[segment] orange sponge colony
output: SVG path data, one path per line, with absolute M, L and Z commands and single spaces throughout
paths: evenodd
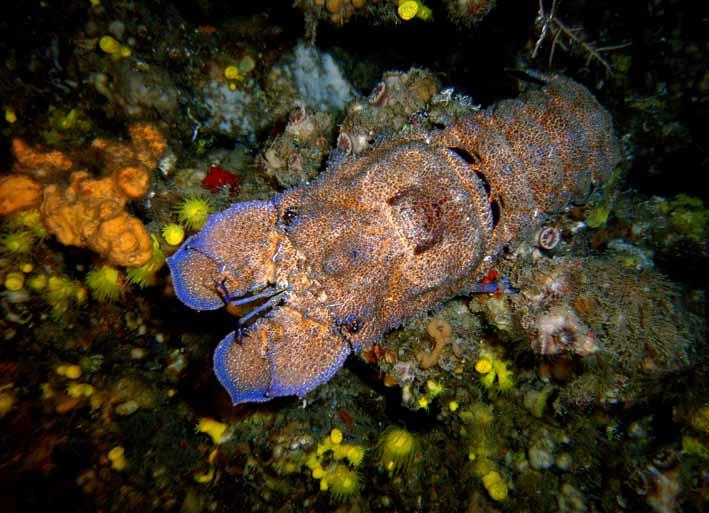
M 143 224 L 124 209 L 128 200 L 143 197 L 148 191 L 150 180 L 150 170 L 157 165 L 157 160 L 165 149 L 165 140 L 157 129 L 146 123 L 130 126 L 131 144 L 96 139 L 91 146 L 97 153 L 97 159 L 103 162 L 107 175 L 102 178 L 95 178 L 84 170 L 73 171 L 69 178 L 69 185 L 65 187 L 55 183 L 45 186 L 42 191 L 40 211 L 42 220 L 48 231 L 56 236 L 62 244 L 89 248 L 105 256 L 110 263 L 127 266 L 138 266 L 147 262 L 152 256 L 152 244 L 148 233 Z M 22 175 L 12 175 L 0 181 L 0 215 L 38 204 L 40 185 L 38 181 Z M 28 165 L 30 161 L 46 166 L 45 161 L 65 163 L 70 161 L 57 155 L 56 151 L 45 154 L 52 157 L 43 159 L 40 153 L 35 151 L 32 159 L 21 160 L 17 153 L 19 172 L 36 175 Z M 27 191 L 25 200 L 19 200 L 19 194 L 12 191 L 23 186 Z M 29 148 L 23 144 L 12 146 L 24 149 Z
M 40 210 L 44 223 L 49 231 L 55 235 L 62 244 L 86 247 L 106 256 L 109 261 L 115 264 L 128 266 L 141 265 L 149 260 L 152 254 L 152 247 L 148 233 L 142 223 L 125 211 L 125 204 L 128 198 L 121 187 L 116 175 L 100 179 L 92 179 L 85 170 L 72 173 L 69 186 L 65 188 L 55 185 L 50 185 L 45 188 L 43 201 Z M 143 193 L 147 192 L 148 172 L 143 170 L 145 177 L 145 187 Z
M 30 146 L 21 139 L 13 139 L 12 144 L 12 150 L 16 160 L 13 171 L 19 174 L 29 175 L 43 182 L 49 181 L 55 178 L 59 175 L 70 170 L 73 166 L 73 162 L 64 154 L 57 150 L 45 152 Z
M 8 214 L 17 211 L 38 206 L 41 200 L 41 185 L 36 181 L 29 177 L 21 175 L 10 175 L 8 176 L 0 177 L 0 215 Z

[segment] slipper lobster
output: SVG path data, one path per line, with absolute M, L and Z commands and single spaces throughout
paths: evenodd
M 475 113 L 443 129 L 385 140 L 361 156 L 336 158 L 314 182 L 293 188 L 266 200 L 238 203 L 212 216 L 202 230 L 185 241 L 168 261 L 177 298 L 195 310 L 213 310 L 229 305 L 257 304 L 216 347 L 213 370 L 235 404 L 290 395 L 301 396 L 332 378 L 348 356 L 370 346 L 386 332 L 452 296 L 471 291 L 503 248 L 539 227 L 544 216 L 588 195 L 593 185 L 606 180 L 621 156 L 610 116 L 585 87 L 563 76 L 537 75 L 544 85 Z

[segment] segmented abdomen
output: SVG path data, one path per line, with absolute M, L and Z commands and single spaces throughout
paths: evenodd
M 557 211 L 570 202 L 584 198 L 590 191 L 591 185 L 605 180 L 620 159 L 620 147 L 613 133 L 611 116 L 583 86 L 566 78 L 558 77 L 542 77 L 548 83 L 542 88 L 529 91 L 517 99 L 502 101 L 444 130 L 433 139 L 435 143 L 449 147 L 465 158 L 489 191 L 495 219 L 499 219 L 489 247 L 498 249 L 535 226 L 534 220 L 540 213 Z

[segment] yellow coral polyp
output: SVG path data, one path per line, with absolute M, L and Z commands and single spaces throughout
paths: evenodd
M 348 500 L 359 493 L 360 489 L 360 477 L 357 471 L 348 467 L 347 465 L 340 464 L 336 464 L 332 469 L 327 471 L 324 478 L 321 480 L 321 484 L 325 482 L 332 498 L 337 502 L 344 502 Z
M 214 419 L 205 417 L 199 419 L 196 429 L 196 431 L 206 434 L 212 438 L 213 443 L 218 445 L 226 440 L 224 436 L 228 426 Z
M 417 15 L 419 8 L 419 3 L 415 0 L 404 0 L 399 3 L 397 11 L 400 18 L 405 21 L 408 21 L 412 19 Z
M 482 478 L 483 485 L 492 499 L 498 502 L 505 500 L 508 495 L 508 488 L 499 472 L 493 470 L 485 474 Z
M 121 45 L 116 39 L 109 35 L 105 35 L 99 39 L 99 46 L 102 51 L 110 55 L 118 54 L 121 50 Z
M 340 429 L 334 427 L 329 434 L 319 443 L 314 451 L 308 453 L 303 464 L 310 472 L 310 476 L 319 481 L 320 491 L 329 491 L 335 501 L 343 501 L 359 492 L 360 480 L 356 469 L 362 462 L 365 452 L 365 447 L 358 445 L 343 444 L 344 435 Z
M 117 446 L 111 449 L 107 455 L 108 460 L 111 462 L 111 466 L 116 470 L 121 471 L 125 469 L 127 465 L 127 461 L 125 458 L 125 453 L 124 448 L 120 446 Z
M 343 434 L 341 430 L 337 428 L 333 428 L 330 433 L 330 439 L 333 444 L 337 445 L 341 443 L 343 439 Z
M 445 389 L 443 385 L 435 380 L 429 379 L 426 383 L 427 396 L 432 399 L 438 396 L 443 393 L 444 389 Z
M 123 278 L 118 270 L 113 267 L 107 265 L 103 265 L 90 271 L 86 276 L 86 283 L 90 290 L 93 297 L 101 302 L 114 301 L 120 298 L 124 292 L 124 287 Z
M 36 209 L 31 209 L 18 212 L 11 216 L 9 220 L 10 226 L 23 230 L 27 230 L 35 237 L 42 239 L 46 238 L 47 234 L 46 228 L 44 226 L 41 221 L 40 212 Z
M 345 456 L 349 463 L 354 466 L 357 467 L 362 463 L 365 453 L 364 447 L 358 445 L 354 445 L 347 448 Z
M 161 233 L 164 239 L 169 245 L 174 246 L 181 244 L 184 239 L 185 235 L 184 228 L 180 225 L 176 223 L 170 223 L 163 226 Z
M 495 370 L 497 377 L 499 390 L 504 392 L 511 390 L 514 386 L 514 380 L 512 372 L 509 369 L 505 361 L 497 360 L 494 363 Z
M 478 373 L 483 375 L 487 374 L 491 371 L 493 367 L 492 362 L 489 358 L 483 357 L 476 361 L 475 365 L 475 369 Z
M 52 315 L 56 318 L 61 318 L 67 311 L 71 302 L 76 301 L 78 297 L 78 291 L 82 289 L 78 283 L 61 276 L 50 276 L 47 280 L 47 294 L 44 296 L 52 309 Z
M 81 376 L 82 372 L 80 367 L 81 366 L 73 364 L 75 365 L 68 365 L 65 374 L 65 376 L 70 379 L 77 379 Z
M 129 57 L 133 52 L 130 47 L 121 43 L 111 36 L 105 35 L 99 39 L 99 48 L 105 53 L 116 59 Z
M 129 282 L 141 288 L 154 285 L 157 281 L 157 272 L 161 269 L 165 262 L 165 256 L 160 247 L 160 244 L 155 236 L 152 236 L 152 256 L 146 263 L 140 266 L 127 268 L 126 273 L 126 277 Z
M 405 21 L 408 21 L 416 17 L 425 21 L 431 20 L 432 14 L 432 10 L 421 2 L 417 0 L 400 0 L 398 5 L 397 12 L 400 18 Z
M 311 470 L 313 470 L 319 466 L 320 466 L 320 461 L 316 454 L 317 453 L 309 453 L 307 460 L 306 458 L 305 466 Z
M 21 290 L 24 286 L 24 277 L 23 273 L 19 272 L 11 272 L 6 275 L 4 285 L 7 290 L 12 291 L 16 291 Z
M 191 230 L 198 230 L 202 228 L 206 222 L 212 210 L 210 203 L 205 199 L 197 197 L 186 198 L 177 206 L 177 213 L 179 221 L 186 227 Z
M 92 385 L 85 383 L 71 383 L 67 388 L 67 394 L 74 398 L 78 398 L 91 397 L 94 393 L 94 388 Z
M 5 109 L 4 118 L 5 116 L 5 121 L 9 124 L 13 124 L 17 121 L 17 117 L 15 112 L 13 108 L 11 107 L 6 107 Z
M 478 359 L 475 365 L 475 370 L 480 376 L 479 381 L 485 388 L 502 392 L 506 392 L 512 390 L 515 384 L 513 373 L 508 367 L 508 363 L 499 358 L 495 355 L 491 354 L 487 354 Z
M 424 21 L 429 21 L 432 17 L 432 10 L 428 7 L 422 4 L 419 4 L 419 8 L 417 13 L 416 16 L 420 19 Z
M 225 78 L 229 80 L 239 80 L 241 77 L 238 67 L 234 65 L 230 65 L 225 68 L 224 73 Z
M 19 231 L 11 232 L 4 235 L 0 238 L 0 245 L 3 251 L 9 254 L 17 254 L 22 255 L 27 254 L 32 250 L 35 239 L 32 233 L 27 230 L 23 230 Z
M 418 443 L 414 435 L 408 431 L 397 426 L 390 426 L 382 433 L 378 444 L 379 460 L 386 470 L 393 473 L 406 471 L 414 460 L 418 449 Z
M 82 372 L 80 366 L 75 364 L 70 364 L 68 365 L 65 364 L 57 366 L 56 371 L 57 374 L 66 377 L 70 379 L 77 379 L 81 376 Z

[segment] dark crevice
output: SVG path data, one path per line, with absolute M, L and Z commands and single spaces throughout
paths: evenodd
M 494 229 L 499 222 L 502 208 L 501 199 L 498 199 L 492 190 L 489 182 L 483 173 L 479 169 L 481 166 L 481 158 L 476 153 L 472 153 L 460 147 L 448 147 L 448 149 L 454 152 L 466 162 L 480 180 L 487 196 L 489 198 L 492 217 L 492 228 Z
M 490 204 L 492 217 L 492 225 L 493 229 L 498 225 L 501 213 L 501 206 L 499 200 L 493 199 Z
M 464 160 L 467 164 L 472 165 L 478 165 L 481 161 L 480 157 L 476 154 L 472 154 L 466 150 L 462 148 L 458 147 L 449 147 L 447 148 L 455 153 Z

